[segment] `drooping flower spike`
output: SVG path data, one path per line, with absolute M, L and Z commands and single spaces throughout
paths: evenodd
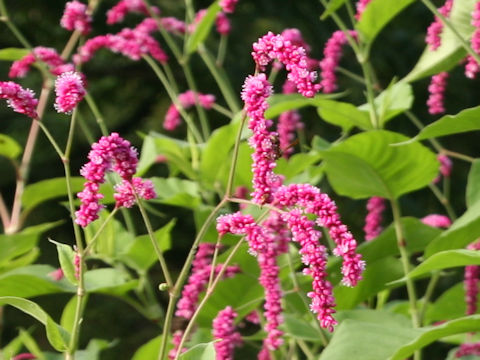
M 423 223 L 430 226 L 440 228 L 447 228 L 451 226 L 452 222 L 449 217 L 445 216 L 446 215 L 435 214 L 431 214 L 426 216 L 421 219 L 422 223 Z
M 111 25 L 117 23 L 122 22 L 128 13 L 140 13 L 145 15 L 149 15 L 149 12 L 147 6 L 143 0 L 121 0 L 113 7 L 107 11 L 107 24 Z M 157 15 L 160 14 L 160 11 L 157 7 L 153 6 L 151 8 Z
M 4 99 L 7 100 L 7 105 L 12 108 L 15 112 L 19 113 L 24 114 L 32 118 L 36 118 L 37 116 L 36 107 L 38 102 L 33 91 L 29 89 L 25 89 L 16 83 L 11 81 L 5 82 L 0 81 L 0 99 Z
M 83 35 L 88 35 L 91 30 L 92 18 L 88 13 L 88 9 L 87 5 L 79 1 L 75 0 L 66 3 L 64 12 L 62 17 L 60 21 L 61 26 L 66 29 L 70 31 L 79 31 Z
M 37 61 L 41 61 L 46 64 L 52 74 L 57 76 L 62 74 L 63 72 L 74 71 L 74 67 L 73 64 L 67 63 L 63 60 L 54 48 L 40 47 L 34 47 L 33 51 L 22 58 L 13 62 L 10 68 L 9 75 L 10 78 L 22 78 L 27 75 L 32 65 Z
M 238 314 L 228 305 L 224 310 L 221 310 L 213 321 L 212 329 L 213 336 L 215 341 L 214 345 L 216 353 L 216 360 L 233 360 L 234 348 L 237 346 L 242 344 L 242 339 L 240 334 L 235 329 L 234 321 Z
M 441 20 L 436 15 L 434 20 L 428 28 L 426 38 L 425 40 L 428 45 L 431 51 L 435 51 L 441 44 L 441 34 L 443 30 L 443 24 Z M 444 17 L 448 17 L 451 11 L 453 4 L 453 0 L 446 0 L 443 6 L 441 6 L 438 10 Z
M 381 225 L 383 218 L 382 214 L 386 207 L 385 204 L 385 199 L 381 197 L 371 197 L 367 203 L 367 209 L 368 213 L 365 219 L 365 225 L 363 229 L 365 233 L 365 240 L 370 241 L 377 237 L 383 229 Z
M 480 54 L 480 1 L 477 1 L 475 5 L 474 11 L 472 15 L 472 19 L 471 24 L 474 26 L 475 30 L 471 38 L 470 43 L 473 50 L 476 54 Z M 472 55 L 468 55 L 465 67 L 465 76 L 472 79 L 475 78 L 477 74 L 480 70 L 480 65 L 475 59 Z
M 76 72 L 66 72 L 57 77 L 55 84 L 55 88 L 56 98 L 54 106 L 57 111 L 63 113 L 70 114 L 73 110 L 83 99 L 86 93 L 84 82 L 82 75 Z
M 429 93 L 429 97 L 427 101 L 428 109 L 429 113 L 433 115 L 436 114 L 440 114 L 445 112 L 445 107 L 444 102 L 448 76 L 449 76 L 448 72 L 442 72 L 431 77 L 431 82 L 428 88 Z

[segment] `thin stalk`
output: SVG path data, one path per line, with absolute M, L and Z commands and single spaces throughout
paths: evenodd
M 211 270 L 209 280 L 207 286 L 207 288 L 210 288 L 212 284 L 214 277 L 216 265 L 216 263 L 219 251 L 221 245 L 220 244 L 221 238 L 219 237 L 218 236 L 214 252 L 211 263 Z
M 7 207 L 3 198 L 2 194 L 0 192 L 0 216 L 4 230 L 4 231 L 9 227 L 10 219 L 10 215 Z
M 444 207 L 447 212 L 448 215 L 452 221 L 455 221 L 457 217 L 447 197 L 445 197 L 435 184 L 429 184 L 429 187 L 434 194 L 435 196 Z
M 363 77 L 360 76 L 342 67 L 337 67 L 337 71 L 340 73 L 341 73 L 354 80 L 363 85 L 366 85 L 366 82 Z
M 406 111 L 405 114 L 416 127 L 420 130 L 421 130 L 425 127 L 424 126 L 418 118 L 410 111 Z M 435 139 L 429 139 L 430 142 L 437 152 L 443 151 L 444 150 L 442 145 Z
M 198 89 L 195 82 L 194 77 L 191 72 L 190 67 L 186 64 L 181 64 L 184 71 L 186 80 L 189 88 L 194 92 L 195 96 L 195 107 L 199 117 L 203 137 L 205 140 L 209 138 L 210 134 L 210 129 L 207 117 L 206 116 L 205 110 L 200 104 L 198 98 Z
M 81 113 L 79 111 L 78 115 L 78 119 L 80 127 L 86 138 L 89 144 L 95 142 L 95 140 L 92 133 L 85 120 L 85 119 Z
M 75 30 L 70 37 L 61 54 L 61 57 L 65 60 L 66 60 L 73 50 L 75 46 L 81 35 L 81 33 L 77 30 Z
M 113 219 L 119 208 L 115 207 L 113 210 L 107 217 L 100 226 L 86 247 L 83 254 L 87 255 L 92 248 L 94 244 L 101 234 L 106 226 L 110 221 L 112 219 Z
M 34 121 L 38 123 L 39 126 L 59 156 L 62 160 L 62 162 L 65 155 L 54 138 L 53 137 L 49 130 L 46 127 L 39 119 L 35 119 Z
M 423 303 L 421 308 L 419 312 L 419 319 L 420 325 L 423 324 L 423 323 L 428 305 L 429 302 L 433 294 L 436 284 L 437 284 L 440 277 L 440 271 L 435 271 L 431 278 L 430 279 L 425 292 L 423 299 Z
M 462 46 L 468 53 L 470 55 L 474 58 L 477 63 L 480 63 L 480 55 L 475 52 L 467 41 L 463 37 L 448 19 L 440 13 L 435 5 L 429 0 L 421 0 L 424 4 L 435 16 L 439 18 L 443 25 L 449 28 L 458 40 Z
M 444 154 L 449 156 L 455 158 L 468 162 L 473 163 L 476 159 L 473 157 L 456 152 L 447 149 L 443 149 L 442 151 Z
M 94 100 L 88 92 L 85 97 L 86 100 L 88 105 L 94 116 L 97 123 L 98 124 L 103 136 L 108 136 L 108 130 L 105 124 L 103 117 L 96 104 Z
M 225 193 L 227 197 L 229 197 L 233 195 L 233 190 L 234 178 L 236 170 L 238 156 L 240 144 L 241 142 L 241 137 L 243 129 L 246 119 L 246 114 L 244 113 L 241 120 L 239 129 L 237 133 L 236 139 L 233 151 L 232 160 L 227 184 L 226 191 Z
M 375 99 L 373 86 L 372 81 L 372 74 L 370 71 L 370 67 L 366 65 L 367 58 L 361 59 L 360 64 L 365 78 L 366 94 L 367 99 L 370 106 L 370 118 L 373 128 L 376 129 L 380 128 L 380 121 L 377 113 L 376 106 L 374 100 Z
M 215 103 L 214 103 L 212 107 L 212 109 L 220 113 L 230 119 L 231 119 L 234 117 L 234 113 L 233 113 L 229 110 L 222 106 Z
M 163 272 L 167 286 L 170 288 L 174 285 L 164 257 L 163 253 L 158 244 L 156 240 L 154 232 L 148 216 L 142 203 L 142 199 L 138 195 L 134 189 L 134 193 L 138 207 L 140 211 L 144 222 L 147 229 L 148 234 L 153 246 Z
M 224 35 L 222 34 L 220 38 L 220 41 L 217 54 L 216 63 L 217 67 L 222 67 L 224 62 L 227 48 L 228 44 L 228 35 Z
M 315 359 L 315 356 L 304 341 L 300 339 L 296 339 L 297 343 L 299 347 L 303 352 L 306 355 L 307 359 L 311 360 Z
M 179 90 L 177 84 L 175 80 L 175 76 L 174 76 L 172 71 L 171 68 L 168 63 L 166 63 L 161 65 L 167 77 L 169 82 L 176 93 L 179 93 Z

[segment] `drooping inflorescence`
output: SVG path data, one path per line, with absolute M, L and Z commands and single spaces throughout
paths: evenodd
M 88 9 L 87 5 L 79 1 L 75 0 L 66 3 L 64 12 L 62 17 L 60 21 L 61 26 L 66 29 L 70 31 L 79 31 L 83 35 L 87 35 L 90 33 L 92 20 L 91 15 L 88 14 Z
M 439 17 L 435 16 L 434 20 L 431 24 L 427 29 L 427 34 L 425 40 L 428 45 L 431 51 L 435 51 L 441 44 L 441 36 L 443 29 L 443 23 Z M 446 0 L 443 6 L 441 6 L 438 10 L 443 17 L 448 17 L 451 11 L 453 4 L 453 0 Z
M 216 353 L 216 360 L 233 360 L 234 347 L 242 344 L 242 339 L 240 334 L 235 329 L 234 321 L 238 314 L 228 305 L 225 309 L 221 310 L 213 321 L 212 329 L 213 336 L 216 341 L 214 345 Z
M 86 93 L 84 82 L 82 75 L 76 72 L 65 72 L 56 78 L 55 84 L 55 88 L 56 98 L 54 106 L 57 111 L 63 113 L 70 114 L 77 105 L 84 97 Z
M 449 217 L 445 216 L 446 215 L 435 214 L 431 214 L 426 216 L 421 219 L 422 223 L 423 223 L 430 226 L 440 228 L 446 228 L 450 227 L 452 223 Z
M 447 80 L 449 75 L 448 72 L 442 72 L 431 77 L 431 82 L 428 88 L 429 93 L 429 97 L 427 101 L 428 108 L 429 114 L 440 114 L 445 112 L 445 107 L 444 103 Z
M 38 61 L 45 63 L 52 74 L 58 76 L 65 72 L 74 71 L 74 67 L 73 64 L 65 62 L 55 49 L 40 46 L 33 48 L 33 51 L 20 59 L 13 62 L 10 68 L 9 75 L 10 78 L 23 78 L 28 74 L 30 67 Z
M 381 225 L 383 218 L 383 212 L 386 208 L 385 203 L 385 199 L 381 197 L 371 197 L 367 203 L 367 209 L 368 213 L 365 219 L 365 225 L 363 229 L 365 233 L 365 240 L 370 241 L 377 237 L 383 229 Z
M 11 81 L 5 82 L 0 81 L 0 99 L 3 99 L 7 100 L 7 105 L 13 109 L 13 111 L 26 115 L 32 118 L 36 118 L 37 116 L 36 107 L 38 102 L 33 91 L 29 89 L 25 89 L 16 83 Z

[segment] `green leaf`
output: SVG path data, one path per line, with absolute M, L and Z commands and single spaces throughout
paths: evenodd
M 175 177 L 161 178 L 151 178 L 156 190 L 157 196 L 158 197 L 150 201 L 170 205 L 196 209 L 200 203 L 200 189 L 198 183 L 193 181 L 180 179 Z
M 446 115 L 434 122 L 428 125 L 421 130 L 418 135 L 411 139 L 409 142 L 440 137 L 450 135 L 472 131 L 480 130 L 480 106 L 474 108 L 466 109 L 455 115 Z
M 318 106 L 325 100 L 339 97 L 343 95 L 343 93 L 337 93 L 335 94 L 318 94 L 311 98 L 307 98 L 299 94 L 276 94 L 271 96 L 267 99 L 269 106 L 265 113 L 265 117 L 268 119 L 272 119 L 276 117 L 282 113 L 287 111 L 296 110 L 308 106 Z
M 425 251 L 425 257 L 429 257 L 438 252 L 453 249 L 462 249 L 475 240 L 480 236 L 480 202 L 477 202 L 469 208 L 463 215 L 454 222 L 450 228 L 443 232 L 429 244 Z
M 337 327 L 329 344 L 322 353 L 319 360 L 343 360 L 347 359 L 364 360 L 384 360 L 391 356 L 396 349 L 413 340 L 424 332 L 420 330 L 403 326 L 403 322 L 396 324 L 391 322 L 383 323 L 373 323 L 347 319 Z M 380 312 L 376 312 L 380 320 Z
M 22 197 L 22 203 L 25 211 L 29 211 L 43 202 L 62 196 L 67 196 L 68 193 L 65 178 L 54 178 L 40 181 L 27 186 Z M 72 190 L 74 193 L 82 191 L 85 180 L 83 177 L 72 177 L 71 182 Z
M 142 235 L 136 237 L 129 247 L 127 247 L 123 253 L 119 254 L 119 259 L 125 262 L 129 266 L 137 270 L 138 271 L 145 272 L 158 260 L 152 244 L 149 235 Z M 155 231 L 155 238 L 160 249 L 164 252 L 171 248 L 171 232 L 176 223 L 176 219 L 173 219 L 161 228 Z
M 129 280 L 126 273 L 114 268 L 103 268 L 87 271 L 84 276 L 85 288 L 86 292 L 94 292 L 103 293 L 120 296 L 135 288 L 139 282 L 135 280 Z
M 285 178 L 287 183 L 297 175 L 305 171 L 309 168 L 313 166 L 321 159 L 321 155 L 317 152 L 312 152 L 308 153 L 299 153 L 293 155 L 287 159 L 283 158 L 283 157 L 277 160 L 277 166 L 275 169 L 275 173 L 282 174 Z
M 326 7 L 325 11 L 324 12 L 319 19 L 324 20 L 333 13 L 341 7 L 346 1 L 347 0 L 331 0 Z
M 393 83 L 385 90 L 374 99 L 376 110 L 379 117 L 379 125 L 383 128 L 386 123 L 393 118 L 411 108 L 414 99 L 411 85 L 405 82 L 400 82 L 396 83 Z M 369 111 L 371 106 L 367 103 L 359 107 L 360 110 Z
M 366 39 L 367 42 L 373 42 L 375 38 L 381 30 L 403 10 L 412 3 L 415 1 L 413 0 L 398 0 L 394 1 L 372 0 L 368 5 L 363 13 L 357 25 L 357 30 L 359 30 Z
M 381 325 L 385 325 L 389 324 L 394 327 L 398 327 L 411 328 L 412 324 L 411 320 L 408 316 L 395 313 L 385 310 L 361 309 L 359 309 L 339 311 L 335 316 L 336 320 L 340 323 L 347 320 L 352 320 Z
M 458 66 L 459 61 L 465 57 L 466 53 L 458 39 L 449 28 L 444 26 L 442 31 L 441 40 L 441 46 L 434 51 L 430 51 L 428 45 L 419 60 L 411 72 L 406 76 L 404 80 L 409 82 L 417 80 L 421 78 L 439 73 L 443 71 L 447 71 L 454 67 Z M 464 39 L 469 39 L 475 29 L 471 24 L 471 15 L 474 10 L 476 0 L 460 0 L 454 2 L 452 9 L 449 16 L 449 20 L 454 27 Z
M 10 305 L 18 309 L 31 316 L 40 322 L 46 327 L 47 337 L 51 345 L 58 351 L 66 351 L 68 342 L 70 335 L 66 331 L 53 321 L 49 315 L 38 305 L 32 301 L 17 297 L 0 297 L 0 304 Z
M 423 332 L 406 344 L 397 349 L 393 355 L 388 360 L 402 360 L 407 358 L 417 350 L 425 347 L 431 343 L 437 340 L 447 336 L 462 333 L 479 331 L 480 323 L 480 315 L 475 315 L 466 317 L 458 319 L 452 320 L 443 324 L 429 328 L 422 328 Z
M 57 249 L 59 262 L 65 276 L 69 280 L 71 284 L 76 285 L 78 282 L 75 276 L 75 268 L 74 264 L 75 258 L 75 253 L 73 249 L 68 245 L 52 241 L 55 244 Z
M 63 310 L 62 313 L 60 321 L 60 325 L 69 332 L 71 332 L 73 328 L 75 316 L 78 297 L 75 295 L 68 301 Z M 84 307 L 86 305 L 86 301 L 84 301 L 83 303 Z
M 319 107 L 318 110 L 319 115 L 327 122 L 341 127 L 345 132 L 355 126 L 361 129 L 368 130 L 372 128 L 368 112 L 361 110 L 352 104 L 338 101 L 328 100 L 322 100 L 318 102 Z
M 322 153 L 325 160 L 325 168 L 329 181 L 333 188 L 338 194 L 348 196 L 355 199 L 365 198 L 373 196 L 380 196 L 386 198 L 397 198 L 404 194 L 421 188 L 427 185 L 437 176 L 439 164 L 434 153 L 423 145 L 416 143 L 410 144 L 404 147 L 395 147 L 390 145 L 406 140 L 405 136 L 397 133 L 381 130 L 376 130 L 356 135 Z
M 188 55 L 195 52 L 199 45 L 205 41 L 208 36 L 215 21 L 217 14 L 220 12 L 221 8 L 217 1 L 210 5 L 201 21 L 197 23 L 194 31 L 192 35 L 188 38 L 186 47 Z
M 215 360 L 216 354 L 214 346 L 214 342 L 207 343 L 201 344 L 196 345 L 184 353 L 179 356 L 179 360 Z
M 319 334 L 318 327 L 316 328 L 296 314 L 295 315 L 286 313 L 283 314 L 284 322 L 285 333 L 293 338 L 307 341 L 316 342 L 321 342 L 321 334 Z
M 149 341 L 145 344 L 140 347 L 135 353 L 132 358 L 132 360 L 157 359 L 159 353 L 161 342 L 162 336 L 157 336 Z M 167 353 L 172 347 L 171 342 L 167 342 Z
M 10 137 L 6 135 L 2 134 L 0 134 L 0 156 L 2 156 L 6 157 L 10 159 L 15 159 L 21 154 L 22 150 L 21 146 L 19 145 L 17 141 Z M 1 49 L 0 52 L 1 54 Z
M 21 335 L 19 335 L 9 342 L 8 344 L 4 345 L 0 351 L 0 358 L 3 359 L 10 359 L 14 357 L 21 349 L 22 345 L 22 340 Z
M 7 61 L 14 61 L 18 60 L 22 58 L 30 53 L 30 50 L 26 49 L 18 48 L 5 48 L 0 50 L 0 60 Z
M 466 202 L 468 207 L 470 207 L 477 202 L 480 201 L 480 159 L 477 159 L 472 163 L 468 177 L 466 192 Z
M 58 281 L 54 281 L 49 274 L 56 270 L 52 267 L 47 265 L 30 265 L 10 271 L 0 275 L 0 296 L 16 296 L 26 298 L 55 293 L 74 292 L 75 288 L 65 279 Z
M 407 274 L 407 278 L 415 278 L 435 270 L 439 270 L 468 265 L 480 265 L 480 252 L 476 250 L 469 250 L 462 249 L 458 250 L 450 250 L 437 253 L 428 258 Z

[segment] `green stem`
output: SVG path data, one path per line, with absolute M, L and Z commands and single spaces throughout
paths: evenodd
M 103 117 L 96 104 L 94 100 L 88 92 L 85 97 L 86 100 L 89 107 L 92 112 L 101 131 L 103 136 L 108 136 L 108 130 L 105 124 Z
M 446 149 L 442 149 L 442 151 L 444 154 L 449 156 L 455 158 L 471 163 L 473 163 L 476 159 L 473 157 L 456 152 Z
M 40 127 L 47 138 L 61 159 L 63 160 L 64 156 L 65 156 L 58 144 L 55 140 L 52 135 L 46 127 L 40 120 L 40 119 L 37 118 L 33 121 L 37 122 L 38 126 Z
M 215 103 L 214 103 L 212 107 L 212 109 L 220 113 L 221 114 L 226 116 L 227 118 L 231 119 L 235 116 L 234 115 L 231 111 L 227 109 L 222 106 Z
M 433 294 L 436 284 L 437 284 L 440 277 L 440 271 L 436 271 L 432 276 L 430 279 L 426 289 L 425 294 L 423 298 L 423 303 L 419 313 L 419 319 L 420 325 L 423 324 L 423 323 L 428 305 L 429 302 Z
M 182 68 L 183 68 L 188 86 L 195 94 L 195 107 L 198 114 L 203 137 L 206 141 L 210 135 L 210 129 L 208 121 L 206 115 L 205 110 L 200 104 L 198 98 L 198 89 L 195 82 L 194 77 L 191 72 L 190 67 L 186 64 L 182 64 Z
M 457 217 L 447 197 L 445 197 L 435 184 L 429 184 L 429 187 L 439 201 L 444 207 L 447 212 L 448 215 L 452 221 L 455 221 Z
M 246 120 L 246 114 L 244 114 L 241 119 L 240 126 L 238 130 L 234 147 L 233 151 L 231 167 L 230 168 L 228 180 L 226 190 L 226 196 L 229 197 L 233 195 L 233 186 L 237 163 L 239 150 L 243 128 Z
M 101 234 L 106 226 L 110 221 L 112 219 L 113 219 L 119 208 L 115 207 L 113 210 L 107 217 L 100 226 L 88 244 L 84 250 L 85 255 L 88 255 L 89 252 L 92 248 L 94 244 Z
M 217 56 L 216 60 L 216 64 L 218 67 L 222 67 L 224 62 L 225 57 L 228 43 L 228 35 L 224 35 L 222 34 L 220 38 L 220 42 L 219 44 Z
M 429 0 L 421 0 L 424 4 L 435 16 L 439 18 L 443 25 L 449 28 L 458 40 L 462 46 L 467 52 L 470 55 L 474 58 L 477 63 L 480 63 L 480 56 L 474 51 L 470 45 L 457 30 L 450 20 L 445 17 L 440 13 L 435 5 Z
M 304 341 L 300 339 L 295 340 L 297 341 L 299 347 L 303 352 L 306 355 L 307 359 L 311 360 L 315 359 L 315 356 Z
M 410 111 L 406 111 L 405 114 L 416 127 L 420 130 L 421 130 L 425 127 L 424 126 L 421 122 L 415 115 L 415 114 Z M 443 146 L 435 139 L 429 139 L 430 142 L 437 152 L 439 152 L 443 151 Z

